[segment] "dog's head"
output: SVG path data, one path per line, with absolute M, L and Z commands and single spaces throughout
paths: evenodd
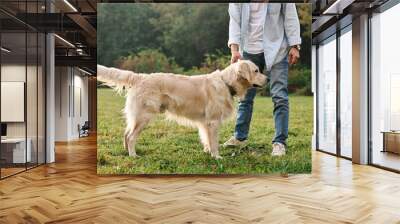
M 235 63 L 230 65 L 231 69 L 228 70 L 232 71 L 227 75 L 229 76 L 228 80 L 230 85 L 236 90 L 238 98 L 243 98 L 248 89 L 254 87 L 261 87 L 266 84 L 267 78 L 259 69 L 257 65 L 252 62 L 248 60 L 240 60 Z
M 235 64 L 235 68 L 237 76 L 239 80 L 244 82 L 245 86 L 249 86 L 246 88 L 255 87 L 262 87 L 266 82 L 266 76 L 262 74 L 262 71 L 260 71 L 257 65 L 256 65 L 252 62 L 248 60 L 240 60 L 236 63 Z

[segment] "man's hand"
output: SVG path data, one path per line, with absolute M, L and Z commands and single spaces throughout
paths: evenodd
M 240 59 L 241 59 L 241 54 L 240 56 L 239 48 L 237 44 L 233 44 L 230 46 L 231 50 L 231 64 L 232 64 L 236 62 Z
M 293 65 L 297 63 L 299 58 L 300 58 L 299 50 L 295 47 L 291 47 L 288 55 L 288 60 L 290 65 Z

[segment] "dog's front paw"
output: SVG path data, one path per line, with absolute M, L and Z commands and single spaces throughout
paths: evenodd
M 135 158 L 139 158 L 140 156 L 135 153 L 136 154 L 129 154 L 130 157 Z
M 212 155 L 212 157 L 218 160 L 223 159 L 223 157 L 219 155 Z
M 210 148 L 208 147 L 204 147 L 203 150 L 205 153 L 209 153 L 210 152 Z

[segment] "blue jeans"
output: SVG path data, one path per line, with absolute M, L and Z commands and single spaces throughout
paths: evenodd
M 275 125 L 275 136 L 272 142 L 277 142 L 286 145 L 286 140 L 288 136 L 289 105 L 288 96 L 288 67 L 289 67 L 287 58 L 284 58 L 283 60 L 272 67 L 271 71 L 267 72 L 268 82 L 270 86 L 270 92 L 272 96 L 272 100 L 274 104 L 274 108 L 273 112 Z M 244 100 L 239 102 L 234 136 L 239 140 L 245 140 L 248 138 L 249 128 L 252 116 L 254 98 L 256 94 L 256 88 L 252 88 L 247 91 Z M 265 67 L 264 53 L 256 54 L 251 54 L 244 52 L 242 57 L 247 60 L 250 60 L 258 66 L 260 71 L 263 71 Z

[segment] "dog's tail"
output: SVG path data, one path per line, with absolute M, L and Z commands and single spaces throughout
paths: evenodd
M 101 65 L 97 65 L 97 80 L 103 82 L 107 85 L 111 87 L 113 87 L 119 91 L 120 91 L 125 88 L 129 88 L 133 86 L 144 77 L 143 76 L 142 74 L 137 74 L 131 71 L 123 70 L 115 68 L 109 68 Z

